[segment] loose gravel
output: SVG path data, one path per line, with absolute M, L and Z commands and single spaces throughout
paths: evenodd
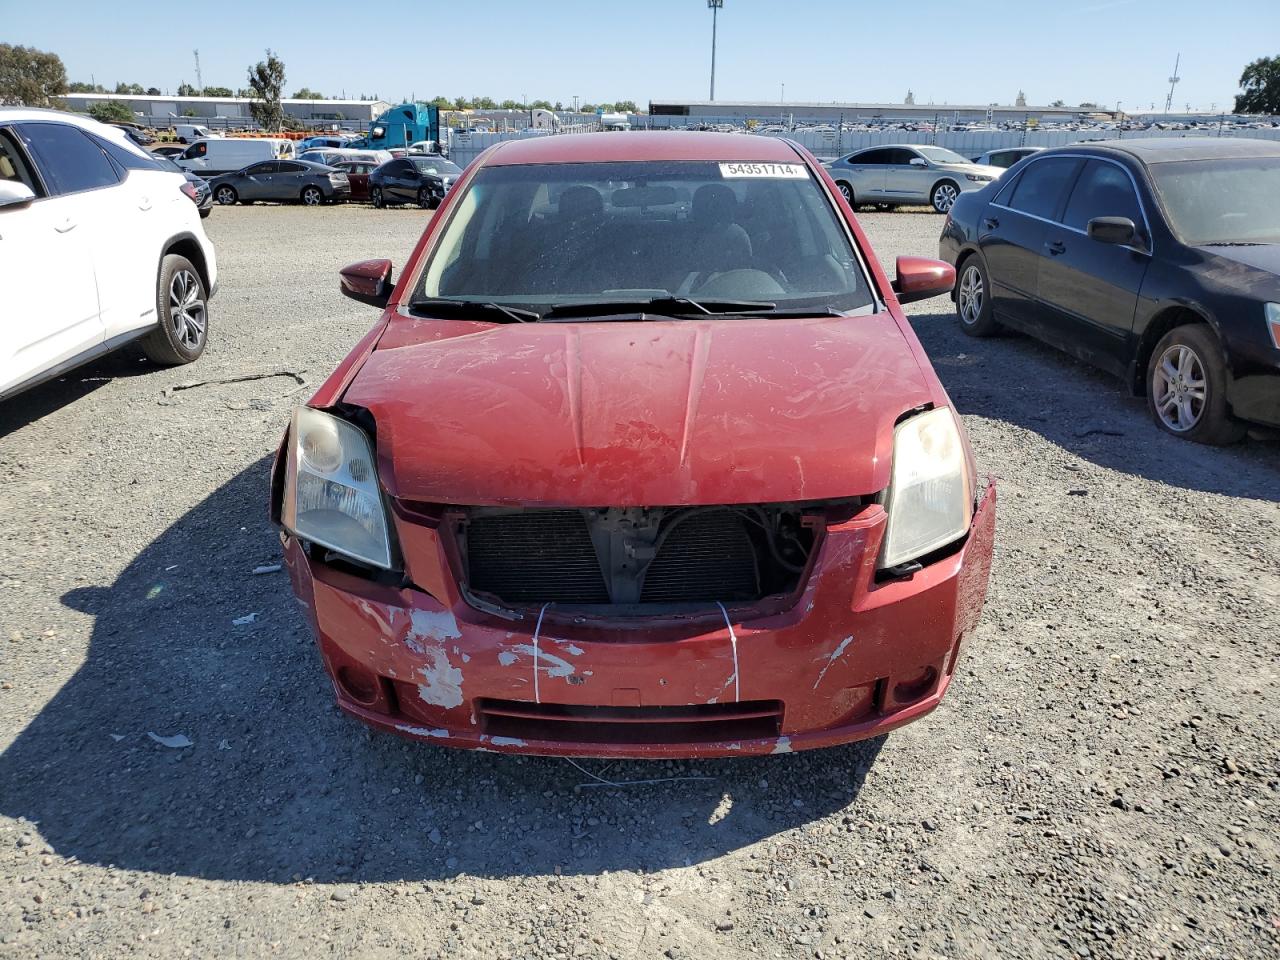
M 982 467 L 1000 477 L 998 548 L 986 613 L 945 704 L 930 717 L 874 743 L 792 756 L 695 763 L 581 763 L 455 752 L 372 734 L 337 713 L 306 627 L 278 571 L 278 543 L 266 517 L 267 467 L 291 406 L 308 395 L 375 318 L 372 311 L 339 297 L 335 272 L 344 263 L 383 254 L 402 264 L 426 221 L 422 211 L 258 206 L 215 210 L 207 225 L 223 267 L 209 353 L 191 367 L 158 371 L 129 349 L 0 406 L 0 957 L 859 957 L 1275 957 L 1280 951 L 1280 612 L 1280 441 L 1269 435 L 1220 451 L 1163 436 L 1117 382 L 1019 336 L 976 342 L 959 334 L 945 298 L 909 307 L 913 322 L 967 424 Z M 861 215 L 881 256 L 936 253 L 941 217 L 904 212 Z M 592 779 L 706 778 L 610 789 Z

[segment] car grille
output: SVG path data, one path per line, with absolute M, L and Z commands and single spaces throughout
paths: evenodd
M 678 706 L 624 707 L 587 706 L 496 700 L 477 700 L 476 705 L 482 732 L 489 736 L 551 741 L 602 744 L 615 743 L 703 743 L 777 737 L 781 728 L 784 705 L 779 701 L 748 701 L 732 703 Z
M 468 580 L 472 589 L 493 595 L 509 603 L 543 603 L 548 601 L 581 604 L 604 604 L 610 601 L 584 516 L 577 510 L 546 510 L 477 517 L 471 520 L 467 533 Z

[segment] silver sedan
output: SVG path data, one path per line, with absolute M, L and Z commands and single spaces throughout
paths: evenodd
M 825 165 L 849 204 L 876 204 L 886 208 L 902 204 L 930 204 L 937 213 L 947 213 L 961 192 L 978 189 L 1000 176 L 1004 171 L 996 167 L 978 165 L 945 148 L 925 145 L 888 145 L 860 150 Z

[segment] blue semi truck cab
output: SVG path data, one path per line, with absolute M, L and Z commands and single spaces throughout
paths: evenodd
M 435 143 L 437 152 L 447 155 L 448 151 L 449 132 L 447 126 L 442 132 L 439 109 L 434 105 L 406 102 L 391 108 L 371 122 L 365 136 L 349 144 L 351 148 L 380 150 L 403 149 L 414 143 L 428 141 Z

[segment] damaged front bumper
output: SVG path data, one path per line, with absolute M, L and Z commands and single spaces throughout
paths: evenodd
M 949 686 L 962 645 L 978 622 L 987 586 L 995 521 L 995 486 L 988 483 L 963 546 L 911 575 L 878 583 L 875 568 L 887 516 L 876 504 L 826 531 L 804 590 L 795 604 L 783 612 L 745 616 L 731 605 L 693 616 L 607 620 L 558 613 L 552 605 L 516 621 L 473 608 L 446 577 L 420 588 L 383 586 L 310 559 L 294 537 L 283 537 L 293 587 L 311 622 L 341 709 L 379 729 L 447 746 L 527 754 L 612 757 L 704 757 L 778 753 L 829 746 L 876 736 L 920 718 L 938 705 Z M 440 552 L 440 569 L 447 569 L 440 543 L 424 544 Z

